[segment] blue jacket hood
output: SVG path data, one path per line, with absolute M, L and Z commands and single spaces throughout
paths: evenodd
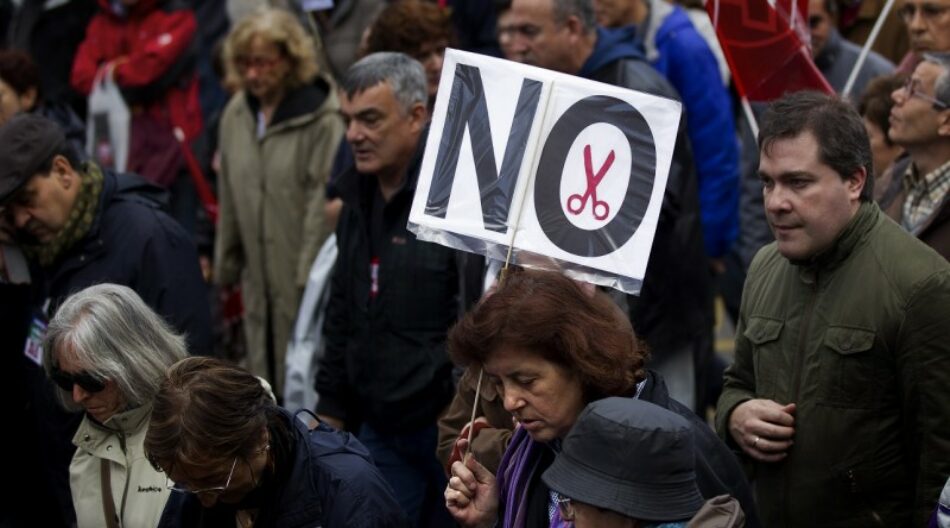
M 597 28 L 597 40 L 593 51 L 577 74 L 581 77 L 588 78 L 598 70 L 614 61 L 627 58 L 644 59 L 644 55 L 636 40 L 636 29 L 632 26 L 613 29 Z

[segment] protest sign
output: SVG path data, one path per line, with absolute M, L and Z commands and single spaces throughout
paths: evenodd
M 682 106 L 676 101 L 503 60 L 448 49 L 408 226 L 419 238 L 498 259 L 512 258 L 512 263 L 539 266 L 543 258 L 576 278 L 633 293 L 639 291 L 649 258 L 671 162 Z

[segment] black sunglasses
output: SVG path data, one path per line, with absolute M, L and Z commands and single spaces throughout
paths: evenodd
M 74 385 L 78 385 L 87 392 L 92 393 L 97 393 L 101 391 L 105 388 L 105 382 L 97 379 L 87 372 L 70 373 L 54 368 L 51 374 L 51 378 L 55 384 L 63 390 L 69 392 L 73 390 Z

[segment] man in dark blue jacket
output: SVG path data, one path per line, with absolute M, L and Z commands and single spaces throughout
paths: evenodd
M 161 192 L 134 175 L 118 175 L 101 169 L 93 163 L 80 163 L 58 125 L 45 118 L 25 113 L 9 121 L 0 130 L 0 241 L 18 246 L 26 256 L 30 268 L 32 302 L 3 310 L 17 312 L 9 317 L 30 325 L 28 342 L 6 352 L 18 356 L 18 373 L 28 393 L 22 404 L 33 409 L 27 416 L 38 421 L 35 434 L 44 455 L 40 459 L 66 520 L 73 516 L 67 469 L 74 449 L 71 441 L 82 415 L 65 413 L 58 404 L 39 364 L 39 347 L 47 323 L 66 296 L 97 283 L 116 283 L 131 287 L 176 330 L 186 334 L 190 353 L 209 354 L 212 346 L 210 309 L 194 243 L 179 225 L 159 209 L 159 203 L 150 193 Z M 0 259 L 0 283 L 7 275 L 6 263 Z
M 629 296 L 631 322 L 636 330 L 650 345 L 653 357 L 651 366 L 664 376 L 674 398 L 695 409 L 697 396 L 703 393 L 695 388 L 712 356 L 712 310 L 707 259 L 704 250 L 697 190 L 697 178 L 684 120 L 681 120 L 658 224 L 640 296 Z M 508 11 L 500 12 L 498 26 L 499 39 L 503 52 L 508 59 L 677 100 L 677 93 L 664 78 L 651 67 L 634 45 L 633 29 L 609 30 L 596 28 L 591 0 L 513 0 Z
M 689 136 L 695 159 L 706 253 L 710 258 L 721 262 L 738 236 L 739 158 L 739 144 L 734 120 L 732 103 L 715 57 L 709 46 L 693 25 L 684 9 L 663 0 L 593 0 L 598 23 L 605 27 L 615 28 L 632 26 L 636 29 L 635 41 L 644 48 L 645 59 L 672 84 L 681 97 L 685 108 Z

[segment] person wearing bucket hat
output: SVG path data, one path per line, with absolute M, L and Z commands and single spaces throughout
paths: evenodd
M 3 344 L 24 354 L 10 354 L 18 359 L 9 373 L 20 385 L 13 408 L 29 415 L 18 443 L 43 454 L 29 469 L 43 475 L 58 506 L 49 509 L 60 513 L 67 524 L 74 516 L 67 471 L 75 448 L 71 441 L 82 417 L 59 409 L 42 369 L 41 352 L 47 325 L 69 295 L 98 283 L 114 283 L 130 287 L 178 332 L 185 334 L 189 352 L 201 354 L 211 353 L 211 313 L 194 243 L 182 227 L 160 210 L 164 193 L 133 174 L 118 174 L 99 168 L 94 162 L 80 162 L 57 123 L 35 114 L 19 114 L 0 127 L 0 242 L 20 248 L 25 256 L 31 274 L 28 294 L 15 301 L 3 295 L 4 322 L 15 327 L 9 330 L 4 326 L 4 336 L 15 335 L 15 342 Z M 0 257 L 0 286 L 7 276 L 5 259 Z
M 686 419 L 657 405 L 637 399 L 614 397 L 593 402 L 586 407 L 563 442 L 561 452 L 541 477 L 545 484 L 558 495 L 559 515 L 563 521 L 573 521 L 575 528 L 618 528 L 629 526 L 654 526 L 673 527 L 684 526 L 704 505 L 696 480 L 693 430 Z M 742 511 L 735 499 L 730 499 L 733 512 Z

